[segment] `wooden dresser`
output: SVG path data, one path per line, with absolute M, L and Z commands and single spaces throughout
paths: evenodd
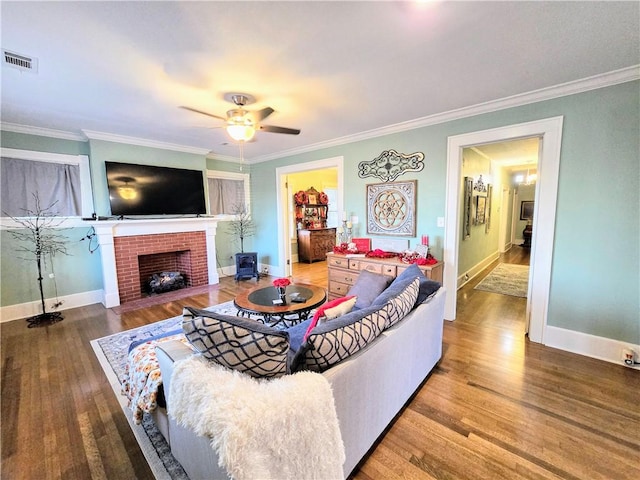
M 372 272 L 396 277 L 410 266 L 396 258 L 384 259 L 361 257 L 348 257 L 344 255 L 329 253 L 327 255 L 329 300 L 345 296 L 358 277 L 360 271 L 366 270 Z M 426 277 L 442 283 L 443 279 L 443 261 L 436 264 L 427 266 L 419 266 Z
M 322 229 L 302 229 L 297 231 L 298 239 L 298 258 L 299 262 L 306 262 L 311 263 L 315 261 L 321 261 L 327 259 L 327 252 L 331 252 L 336 243 L 336 228 L 324 228 Z

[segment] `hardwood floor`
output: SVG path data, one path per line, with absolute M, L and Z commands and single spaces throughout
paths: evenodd
M 458 291 L 458 320 L 444 323 L 444 358 L 356 473 L 354 479 L 559 479 L 640 479 L 640 436 L 640 373 L 620 366 L 529 343 L 524 334 L 524 310 L 527 300 L 474 290 L 478 277 Z M 256 279 L 236 283 L 230 276 L 204 294 L 117 315 L 99 304 L 65 311 L 65 320 L 53 326 L 27 329 L 24 320 L 0 324 L 2 368 L 1 403 L 2 479 L 102 479 L 149 479 L 153 477 L 89 344 L 90 340 L 180 314 L 184 304 L 202 307 L 231 300 L 239 289 L 254 288 Z M 326 263 L 296 264 L 293 281 L 327 286 Z M 501 260 L 511 263 L 528 263 L 528 257 L 517 247 Z

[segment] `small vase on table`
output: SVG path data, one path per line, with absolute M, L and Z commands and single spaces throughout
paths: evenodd
M 286 287 L 290 284 L 290 280 L 286 278 L 278 278 L 273 281 L 273 285 L 277 291 L 279 300 L 284 304 L 286 304 Z

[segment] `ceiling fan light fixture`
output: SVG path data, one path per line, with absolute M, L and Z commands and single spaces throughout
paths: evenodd
M 228 124 L 226 128 L 227 132 L 234 140 L 239 141 L 248 141 L 252 139 L 255 134 L 255 129 L 253 125 L 239 124 Z

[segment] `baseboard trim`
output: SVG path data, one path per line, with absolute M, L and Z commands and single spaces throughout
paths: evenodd
M 103 302 L 105 292 L 101 289 L 92 291 L 84 292 L 58 297 L 58 299 L 52 298 L 45 299 L 45 305 L 47 305 L 48 311 L 62 311 L 70 309 Z M 21 319 L 25 319 L 41 313 L 41 301 L 33 301 L 25 303 L 5 306 L 0 308 L 0 323 Z M 49 309 L 49 306 L 57 301 L 63 302 L 59 309 Z
M 461 288 L 479 274 L 492 263 L 500 258 L 500 252 L 495 252 L 487 257 L 458 277 L 458 290 Z M 468 278 L 465 277 L 468 276 Z
M 630 348 L 635 350 L 636 354 L 640 354 L 640 345 L 607 338 L 584 333 L 553 326 L 547 326 L 545 332 L 544 344 L 547 346 L 605 361 L 623 366 L 624 365 L 621 358 L 623 348 Z M 631 368 L 640 369 L 640 366 L 636 366 Z

